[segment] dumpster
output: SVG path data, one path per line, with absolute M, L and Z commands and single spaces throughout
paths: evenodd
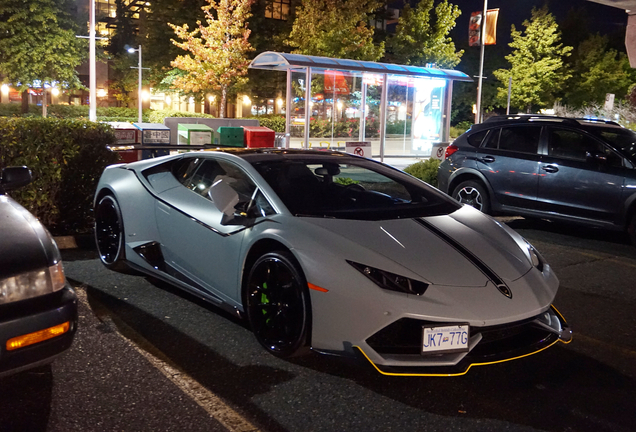
M 139 130 L 140 142 L 142 146 L 161 145 L 170 145 L 170 129 L 162 124 L 154 123 L 133 123 L 133 126 Z M 146 159 L 168 155 L 170 150 L 159 149 L 157 150 L 142 150 L 142 159 Z
M 214 136 L 214 144 L 217 144 L 223 146 L 240 147 L 244 147 L 244 132 L 242 127 L 222 126 L 217 129 Z
M 178 124 L 178 140 L 177 144 L 182 145 L 208 145 L 212 144 L 212 134 L 213 130 L 209 127 L 201 124 Z
M 121 162 L 126 163 L 134 162 L 140 160 L 140 151 L 133 148 L 138 142 L 138 130 L 134 127 L 132 123 L 126 122 L 107 122 L 113 129 L 116 139 L 116 143 L 111 148 L 112 150 L 117 152 L 121 158 Z
M 275 133 L 273 130 L 266 127 L 258 126 L 243 126 L 244 134 L 244 140 L 247 148 L 251 148 L 274 147 L 275 141 Z

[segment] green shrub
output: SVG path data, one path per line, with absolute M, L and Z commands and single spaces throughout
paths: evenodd
M 96 115 L 98 121 L 115 121 L 138 122 L 138 108 L 114 107 L 96 107 Z M 63 119 L 89 119 L 89 106 L 85 105 L 49 105 L 47 108 L 47 117 Z M 0 117 L 41 117 L 42 111 L 42 107 L 34 104 L 30 104 L 28 114 L 21 114 L 21 105 L 14 103 L 5 103 L 0 105 Z M 147 109 L 142 111 L 142 122 L 148 122 L 148 118 L 152 110 Z
M 20 104 L 8 103 L 4 103 L 0 104 L 0 116 L 5 117 L 19 116 L 21 108 Z
M 471 122 L 463 121 L 464 122 L 460 122 L 456 125 L 450 127 L 449 134 L 452 139 L 456 138 L 468 130 L 473 125 Z
M 118 162 L 118 155 L 105 147 L 116 142 L 112 130 L 108 125 L 82 120 L 70 120 L 31 118 L 0 118 L 0 166 L 27 165 L 33 173 L 33 182 L 27 186 L 11 193 L 13 197 L 35 215 L 54 234 L 88 233 L 92 228 L 92 198 L 99 178 L 105 166 Z
M 386 127 L 386 134 L 397 135 L 403 135 L 410 136 L 411 132 L 411 120 L 396 120 L 398 121 L 387 122 Z M 406 130 L 405 127 L 405 122 L 406 124 Z
M 266 127 L 273 130 L 278 133 L 285 133 L 285 121 L 286 121 L 284 116 L 272 116 L 270 117 L 253 117 L 259 121 L 260 126 Z
M 149 111 L 148 116 L 148 121 L 151 123 L 158 123 L 163 124 L 165 118 L 170 117 L 185 117 L 208 118 L 216 118 L 209 114 L 197 113 L 180 111 L 174 110 L 166 109 L 164 110 L 153 110 Z
M 437 175 L 439 166 L 441 162 L 439 159 L 430 158 L 426 160 L 417 162 L 408 166 L 404 170 L 405 172 L 413 176 L 426 182 L 435 187 L 437 187 Z

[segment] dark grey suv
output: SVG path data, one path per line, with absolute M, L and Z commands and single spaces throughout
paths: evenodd
M 438 187 L 463 203 L 469 204 L 487 213 L 513 214 L 573 222 L 599 227 L 627 231 L 636 245 L 636 134 L 614 122 L 594 120 L 539 116 L 499 116 L 474 126 L 458 138 L 447 148 L 446 157 L 438 169 Z

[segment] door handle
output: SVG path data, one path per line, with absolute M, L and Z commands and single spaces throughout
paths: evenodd
M 545 171 L 551 173 L 555 173 L 559 171 L 559 169 L 557 165 L 545 165 L 541 168 Z
M 478 161 L 486 163 L 491 163 L 496 161 L 495 157 L 489 155 L 481 158 L 477 158 Z

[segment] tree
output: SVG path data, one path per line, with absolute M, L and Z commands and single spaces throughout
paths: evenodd
M 295 48 L 294 53 L 341 58 L 376 61 L 384 55 L 385 47 L 384 41 L 376 45 L 373 40 L 374 28 L 369 26 L 369 21 L 374 11 L 380 8 L 382 2 L 375 0 L 303 0 L 301 5 L 296 9 L 296 16 L 291 33 L 286 42 L 289 46 Z
M 87 53 L 85 42 L 77 38 L 76 26 L 67 10 L 69 5 L 63 0 L 3 0 L 0 4 L 0 74 L 4 75 L 4 82 L 8 82 L 23 93 L 22 112 L 28 112 L 28 100 L 27 93 L 28 89 L 55 85 L 64 88 L 76 88 L 81 87 L 75 68 L 82 62 Z M 45 101 L 43 101 L 43 111 L 45 106 Z
M 220 118 L 224 117 L 228 91 L 246 82 L 247 69 L 249 64 L 246 54 L 253 50 L 248 40 L 250 33 L 246 20 L 251 16 L 250 9 L 253 0 L 208 0 L 210 4 L 201 8 L 205 14 L 207 27 L 197 20 L 197 28 L 190 33 L 188 25 L 178 26 L 170 24 L 176 34 L 183 42 L 171 41 L 177 46 L 192 54 L 178 56 L 171 64 L 175 67 L 187 72 L 187 76 L 174 78 L 173 85 L 183 91 L 198 93 L 212 90 L 219 91 L 221 96 Z M 213 9 L 216 13 L 216 17 L 212 14 Z
M 572 57 L 572 76 L 568 82 L 564 100 L 567 105 L 577 108 L 592 104 L 598 104 L 603 102 L 607 93 L 613 93 L 620 98 L 624 97 L 632 84 L 636 81 L 636 77 L 630 66 L 626 55 L 613 49 L 608 49 L 608 37 L 595 34 L 579 44 Z
M 433 12 L 434 0 L 421 0 L 413 10 L 409 4 L 405 5 L 397 24 L 395 34 L 389 40 L 389 50 L 392 54 L 389 58 L 397 63 L 423 66 L 427 63 L 434 63 L 441 68 L 452 68 L 458 64 L 463 54 L 463 50 L 457 51 L 449 33 L 456 26 L 456 19 L 462 14 L 457 6 L 450 4 L 445 0 L 439 3 Z
M 505 58 L 511 65 L 511 69 L 501 69 L 494 71 L 494 75 L 500 80 L 503 86 L 498 88 L 498 98 L 504 102 L 507 98 L 509 77 L 512 77 L 511 105 L 524 109 L 530 112 L 533 107 L 543 107 L 552 105 L 557 98 L 557 94 L 571 75 L 564 63 L 564 59 L 570 55 L 572 47 L 563 45 L 560 41 L 561 35 L 554 17 L 548 10 L 547 5 L 539 9 L 533 8 L 530 21 L 523 21 L 525 32 L 517 31 L 513 24 L 511 33 L 512 41 L 509 45 L 514 51 Z
M 139 25 L 139 35 L 138 40 L 143 44 L 143 57 L 144 67 L 148 67 L 150 71 L 144 71 L 144 76 L 147 76 L 152 86 L 156 88 L 173 69 L 171 62 L 178 56 L 183 54 L 183 50 L 171 42 L 175 35 L 174 30 L 166 23 L 173 22 L 184 24 L 188 24 L 191 28 L 195 28 L 197 22 L 206 18 L 201 8 L 208 3 L 204 0 L 154 0 L 148 8 L 148 12 L 144 15 L 144 19 Z

